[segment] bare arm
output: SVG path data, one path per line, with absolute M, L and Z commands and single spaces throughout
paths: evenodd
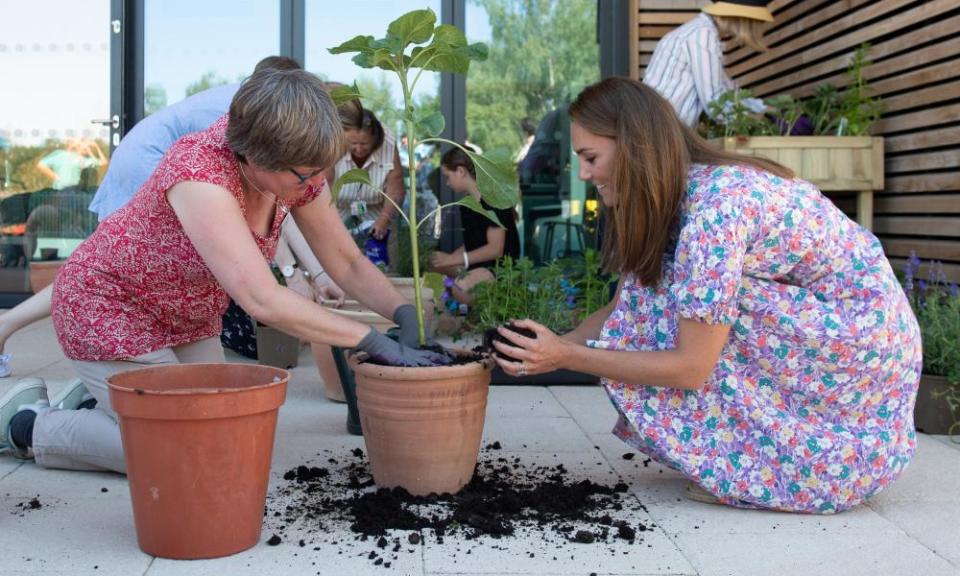
M 383 191 L 398 206 L 402 206 L 404 201 L 405 193 L 403 183 L 403 174 L 397 149 L 395 147 L 394 154 L 394 168 L 386 175 L 383 186 Z M 372 229 L 382 238 L 397 213 L 397 209 L 389 201 L 385 201 L 383 209 L 380 214 Z
M 255 319 L 295 335 L 306 341 L 349 347 L 355 346 L 369 331 L 368 327 L 335 314 L 277 283 L 253 238 L 248 225 L 235 198 L 226 189 L 205 183 L 185 182 L 176 185 L 167 192 L 168 200 L 192 243 L 217 280 L 234 300 Z M 209 225 L 209 214 L 218 214 L 218 221 L 215 227 Z
M 537 374 L 563 368 L 624 382 L 682 389 L 700 389 L 712 372 L 729 335 L 730 326 L 717 324 L 711 325 L 688 319 L 681 319 L 675 349 L 656 351 L 620 351 L 589 348 L 560 338 L 543 326 L 530 320 L 522 320 L 515 324 L 535 331 L 537 338 L 528 338 L 504 328 L 499 329 L 501 334 L 516 345 L 511 346 L 497 342 L 493 343 L 498 350 L 522 361 L 527 374 Z M 516 374 L 521 363 L 496 359 L 508 374 Z
M 54 284 L 50 284 L 42 290 L 0 316 L 0 353 L 2 353 L 6 342 L 14 333 L 23 328 L 50 315 L 51 311 L 51 298 Z
M 331 279 L 349 295 L 386 318 L 392 318 L 397 306 L 408 303 L 396 290 L 387 278 L 360 251 L 344 226 L 335 207 L 330 204 L 330 190 L 326 189 L 319 197 L 307 205 L 294 209 L 292 213 L 306 241 Z

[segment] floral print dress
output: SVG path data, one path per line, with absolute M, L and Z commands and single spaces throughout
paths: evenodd
M 883 489 L 901 473 L 915 451 L 916 439 L 912 416 L 922 362 L 920 333 L 914 316 L 876 237 L 850 220 L 812 185 L 799 179 L 789 180 L 750 167 L 693 165 L 690 171 L 674 253 L 666 257 L 661 283 L 648 288 L 626 274 L 616 307 L 591 346 L 620 350 L 660 350 L 673 348 L 680 318 L 730 325 L 732 330 L 713 371 L 701 390 L 684 390 L 602 380 L 621 417 L 613 432 L 631 445 L 682 473 L 729 505 L 826 514 L 848 509 Z

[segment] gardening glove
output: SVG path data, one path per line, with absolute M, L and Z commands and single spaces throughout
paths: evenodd
M 357 344 L 356 349 L 366 352 L 372 358 L 380 362 L 394 366 L 432 366 L 448 364 L 450 360 L 444 355 L 407 346 L 390 339 L 372 328 L 369 333 Z
M 393 314 L 393 322 L 397 324 L 399 328 L 399 332 L 398 341 L 405 346 L 413 348 L 419 347 L 419 337 L 416 307 L 412 304 L 405 304 L 396 308 Z M 424 320 L 424 331 L 426 335 L 430 333 L 430 321 L 425 317 Z M 430 344 L 429 335 L 427 337 L 427 344 Z

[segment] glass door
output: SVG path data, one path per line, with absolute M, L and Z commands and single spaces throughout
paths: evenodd
M 576 155 L 571 152 L 567 106 L 585 86 L 600 79 L 599 46 L 597 40 L 597 2 L 593 0 L 467 0 L 465 34 L 469 42 L 486 42 L 489 48 L 489 60 L 471 66 L 466 81 L 466 128 L 469 141 L 486 151 L 498 151 L 514 159 L 517 164 L 521 197 L 519 228 L 523 254 L 535 261 L 546 260 L 583 250 L 584 207 L 597 205 L 586 202 L 587 190 L 577 178 Z M 547 238 L 553 239 L 550 246 L 544 245 Z
M 44 269 L 65 258 L 95 229 L 96 216 L 87 209 L 108 164 L 111 135 L 111 0 L 46 0 L 42 2 L 12 2 L 5 5 L 0 23 L 0 60 L 4 89 L 0 91 L 0 293 L 31 293 L 30 269 Z
M 144 0 L 144 17 L 143 76 L 144 80 L 143 111 L 147 115 L 192 95 L 215 86 L 238 83 L 253 72 L 255 65 L 264 57 L 280 54 L 280 2 L 264 0 Z

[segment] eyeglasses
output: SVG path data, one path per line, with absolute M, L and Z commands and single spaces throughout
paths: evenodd
M 309 180 L 315 177 L 324 171 L 323 167 L 312 172 L 307 175 L 302 175 L 293 168 L 288 168 L 289 172 L 296 176 L 298 180 L 301 185 L 305 183 Z

